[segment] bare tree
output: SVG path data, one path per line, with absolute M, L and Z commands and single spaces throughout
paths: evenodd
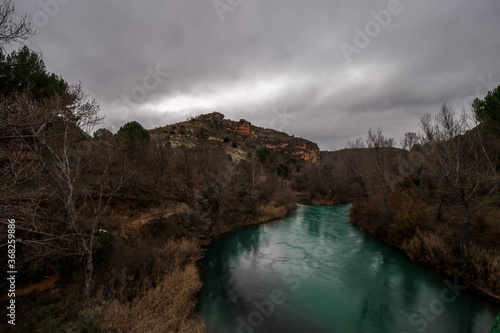
M 381 214 L 387 218 L 390 216 L 389 195 L 393 190 L 400 178 L 398 174 L 399 167 L 397 167 L 399 155 L 396 155 L 398 150 L 395 147 L 395 142 L 393 138 L 388 138 L 383 135 L 381 129 L 374 130 L 370 129 L 368 133 L 367 141 L 367 145 L 370 149 L 371 161 L 368 167 L 372 170 L 371 174 L 372 176 L 367 183 L 371 190 L 371 197 L 376 200 L 377 206 Z
M 166 168 L 171 156 L 169 151 L 172 146 L 162 138 L 157 136 L 151 137 L 152 161 L 151 165 L 154 177 L 155 183 L 159 186 L 164 186 L 164 178 L 166 175 Z
M 366 146 L 362 137 L 357 137 L 354 142 L 348 141 L 347 149 L 348 148 L 355 149 L 366 148 Z
M 411 150 L 415 144 L 417 144 L 419 139 L 417 133 L 413 132 L 406 132 L 405 135 L 404 139 L 401 142 L 401 148 L 405 150 Z
M 434 179 L 441 180 L 438 184 L 441 191 L 445 194 L 451 193 L 455 203 L 461 207 L 463 212 L 463 220 L 468 246 L 473 242 L 473 216 L 482 208 L 499 184 L 496 170 L 482 141 L 482 135 L 478 127 L 472 127 L 466 115 L 457 116 L 445 103 L 436 117 L 427 114 L 422 117 L 421 124 L 425 134 L 423 140 L 426 156 L 426 165 Z M 488 195 L 481 195 L 485 190 Z
M 390 194 L 403 177 L 403 173 L 406 171 L 404 167 L 407 163 L 405 153 L 403 150 L 395 148 L 395 139 L 384 136 L 381 129 L 374 129 L 370 128 L 366 140 L 357 139 L 357 141 L 349 144 L 353 148 L 351 154 L 347 155 L 346 161 L 348 169 L 354 176 L 357 182 L 361 187 L 362 193 L 365 199 L 369 202 L 373 203 L 373 207 L 377 209 L 383 219 L 388 219 L 391 217 L 389 199 Z M 364 149 L 361 147 L 368 147 Z
M 0 3 L 0 47 L 2 47 L 13 42 L 20 42 L 32 37 L 35 33 L 34 29 L 31 24 L 27 19 L 26 15 L 22 16 L 18 22 L 15 22 L 12 17 L 16 14 L 15 7 L 11 0 L 4 0 L 2 5 Z
M 259 178 L 263 176 L 264 171 L 262 166 L 257 159 L 255 155 L 252 152 L 251 156 L 248 156 L 247 159 L 239 162 L 240 167 L 244 170 L 242 172 L 244 176 L 245 174 L 247 178 L 246 182 L 249 184 L 250 200 L 250 206 L 253 206 L 255 204 L 256 190 L 257 184 L 258 186 Z
M 367 144 L 368 148 L 394 148 L 395 144 L 394 139 L 392 138 L 388 138 L 383 135 L 381 129 L 377 129 L 375 130 L 371 128 L 370 129 L 368 133 Z
M 48 233 L 44 234 L 39 233 L 33 238 L 30 230 L 40 231 L 39 224 L 42 215 L 47 215 L 42 204 L 46 193 L 43 185 L 37 187 L 36 184 L 41 184 L 40 179 L 43 170 L 43 166 L 40 155 L 34 152 L 33 139 L 33 132 L 37 133 L 45 126 L 55 120 L 55 112 L 42 112 L 41 103 L 33 100 L 27 94 L 19 93 L 14 93 L 8 96 L 0 96 L 0 166 L 1 170 L 0 177 L 0 209 L 3 216 L 10 216 L 18 221 L 17 228 L 26 241 L 27 248 L 23 250 L 25 260 L 18 260 L 22 268 L 24 262 L 34 269 L 46 258 L 57 252 L 57 246 L 49 246 L 47 240 L 53 240 L 57 237 Z M 44 225 L 50 228 L 54 225 L 50 222 Z M 27 239 L 23 236 L 26 231 Z M 35 246 L 36 250 L 31 246 Z
M 27 248 L 33 249 L 31 257 L 25 260 L 43 260 L 50 255 L 61 257 L 68 256 L 79 257 L 84 260 L 85 274 L 84 295 L 88 297 L 93 271 L 93 258 L 96 227 L 107 210 L 111 200 L 127 179 L 124 173 L 116 174 L 111 168 L 114 150 L 112 146 L 101 142 L 91 141 L 87 133 L 102 120 L 97 114 L 99 109 L 97 103 L 86 96 L 80 86 L 73 86 L 66 95 L 55 95 L 40 101 L 35 101 L 27 95 L 16 95 L 3 103 L 7 106 L 5 119 L 9 120 L 12 126 L 6 126 L 1 132 L 8 145 L 4 147 L 11 155 L 22 149 L 28 150 L 30 159 L 19 157 L 8 164 L 5 177 L 17 179 L 10 191 L 20 190 L 32 199 L 28 201 L 20 194 L 11 196 L 13 200 L 6 207 L 10 216 L 19 217 L 18 229 L 22 232 L 19 242 Z M 23 172 L 29 175 L 29 184 L 23 184 L 18 181 L 22 175 L 15 174 L 16 170 L 25 170 L 26 166 L 30 169 Z M 114 183 L 110 181 L 112 177 L 117 178 Z M 25 166 L 19 169 L 14 166 Z M 19 212 L 26 212 L 18 216 Z
M 63 99 L 57 104 L 51 107 L 58 109 L 58 121 L 49 128 L 44 128 L 33 133 L 35 140 L 35 152 L 42 155 L 45 150 L 48 156 L 42 159 L 45 171 L 51 181 L 52 195 L 56 196 L 63 205 L 64 214 L 62 218 L 66 222 L 67 232 L 73 233 L 76 254 L 81 254 L 85 259 L 84 279 L 85 277 L 84 295 L 88 296 L 93 273 L 93 254 L 94 239 L 97 225 L 106 211 L 113 196 L 122 186 L 124 180 L 122 176 L 117 187 L 113 189 L 107 189 L 107 199 L 104 200 L 105 184 L 109 184 L 111 157 L 111 151 L 109 147 L 106 155 L 108 160 L 102 166 L 102 170 L 97 176 L 97 192 L 88 188 L 85 181 L 82 181 L 84 170 L 90 166 L 95 156 L 91 143 L 84 139 L 85 134 L 91 131 L 101 120 L 97 115 L 99 108 L 95 101 L 90 101 L 78 85 L 71 91 L 69 100 Z M 86 217 L 79 202 L 85 198 L 90 201 L 93 212 L 90 218 Z

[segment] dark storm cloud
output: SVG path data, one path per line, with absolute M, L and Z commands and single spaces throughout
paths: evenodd
M 400 137 L 407 131 L 417 131 L 418 118 L 425 112 L 436 112 L 444 101 L 461 109 L 478 91 L 484 95 L 489 86 L 499 81 L 500 22 L 497 18 L 500 11 L 498 0 L 466 1 L 395 0 L 385 1 L 278 0 L 272 1 L 243 0 L 153 1 L 41 0 L 37 2 L 16 2 L 18 13 L 26 13 L 38 27 L 38 34 L 27 43 L 33 48 L 42 50 L 48 69 L 75 83 L 81 81 L 86 91 L 100 102 L 102 112 L 107 117 L 104 125 L 115 130 L 127 121 L 136 120 L 150 128 L 182 120 L 190 116 L 216 110 L 233 119 L 245 118 L 260 126 L 272 127 L 317 141 L 323 149 L 342 148 L 348 140 L 363 135 L 371 127 L 381 127 L 389 135 Z M 367 45 L 356 44 L 356 34 L 360 29 L 369 39 Z M 348 44 L 358 51 L 347 56 L 340 46 Z M 387 21 L 374 26 L 375 18 L 372 11 Z M 379 13 L 391 13 L 390 19 Z

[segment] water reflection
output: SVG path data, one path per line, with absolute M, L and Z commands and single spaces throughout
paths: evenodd
M 199 312 L 206 324 L 208 332 L 367 332 L 415 332 L 427 325 L 434 332 L 459 332 L 468 333 L 488 330 L 499 308 L 467 292 L 463 292 L 453 303 L 447 304 L 440 314 L 425 320 L 419 309 L 428 308 L 446 286 L 442 275 L 414 264 L 398 251 L 383 245 L 369 236 L 361 233 L 349 223 L 347 216 L 349 206 L 331 207 L 301 207 L 285 220 L 240 230 L 225 237 L 210 247 L 203 262 L 202 275 L 204 286 L 200 296 Z M 286 301 L 275 303 L 272 296 L 278 290 Z M 412 315 L 415 321 L 409 322 Z

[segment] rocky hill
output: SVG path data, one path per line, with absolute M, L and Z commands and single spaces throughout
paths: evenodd
M 173 148 L 181 146 L 192 147 L 196 146 L 200 141 L 214 141 L 223 146 L 236 162 L 247 157 L 248 152 L 252 151 L 259 147 L 264 146 L 276 153 L 284 153 L 314 164 L 318 163 L 320 158 L 320 150 L 316 143 L 310 141 L 302 138 L 296 138 L 280 131 L 258 127 L 243 119 L 236 121 L 225 119 L 224 115 L 215 111 L 213 113 L 201 115 L 190 119 L 186 121 L 150 130 L 150 134 L 153 139 L 159 139 L 170 144 Z

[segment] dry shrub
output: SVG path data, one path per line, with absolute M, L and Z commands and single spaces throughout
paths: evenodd
M 293 192 L 289 186 L 285 185 L 281 185 L 276 188 L 271 199 L 275 202 L 277 206 L 284 206 L 288 208 L 294 207 L 296 202 L 296 198 Z
M 169 240 L 165 243 L 161 244 L 156 244 L 153 242 L 144 242 L 138 241 L 132 246 L 123 242 L 118 242 L 112 257 L 111 266 L 120 272 L 125 267 L 129 274 L 133 275 L 144 284 L 146 278 L 153 283 L 158 283 L 164 274 L 170 273 L 179 267 L 183 267 L 189 263 L 199 260 L 202 256 L 202 250 L 196 242 L 186 239 L 180 240 Z
M 184 239 L 180 241 L 169 240 L 159 251 L 154 253 L 154 260 L 155 264 L 153 270 L 153 275 L 156 277 L 160 277 L 167 272 L 172 272 L 177 269 L 183 267 L 202 258 L 202 251 L 199 245 L 193 241 Z
M 498 245 L 498 241 L 500 238 L 500 230 L 499 226 L 500 216 L 500 209 L 496 209 L 482 216 L 486 225 L 483 232 L 480 234 L 481 238 L 480 240 L 478 235 L 476 235 L 478 241 L 482 242 L 488 245 L 490 249 L 500 255 L 500 248 Z
M 197 269 L 193 263 L 182 269 L 178 269 L 164 277 L 159 285 L 146 291 L 130 304 L 115 300 L 103 309 L 103 320 L 102 327 L 111 332 L 184 332 L 189 333 L 204 332 L 203 324 L 194 312 L 196 301 L 195 296 L 201 287 Z
M 135 273 L 135 279 L 125 291 L 126 295 L 107 303 L 102 303 L 90 311 L 99 319 L 100 326 L 103 330 L 113 332 L 204 332 L 203 324 L 195 313 L 196 295 L 202 286 L 195 263 L 201 257 L 202 251 L 198 244 L 194 241 L 184 239 L 175 241 L 171 240 L 161 246 L 140 244 L 129 253 L 133 257 L 133 250 L 138 256 L 132 259 L 113 262 L 128 268 Z
M 500 294 L 500 286 L 497 281 L 500 281 L 500 257 L 476 246 L 473 246 L 469 248 L 463 247 L 462 250 L 464 257 L 467 258 L 463 272 L 466 276 L 468 280 L 474 283 L 481 288 L 488 290 L 499 296 Z
M 398 223 L 406 225 L 413 225 L 417 224 L 422 221 L 422 217 L 423 205 L 421 201 L 415 198 L 412 191 L 404 191 L 397 193 L 393 192 L 390 197 L 390 205 L 395 208 L 395 219 Z
M 439 267 L 446 267 L 445 262 L 454 256 L 453 252 L 449 245 L 441 238 L 433 234 L 424 235 L 419 231 L 415 236 L 402 243 L 401 247 L 411 259 L 417 262 L 430 263 L 438 266 Z
M 267 205 L 261 205 L 256 208 L 256 213 L 260 221 L 265 221 L 277 218 L 281 218 L 282 217 L 287 213 L 288 209 L 284 206 L 278 206 L 275 202 L 271 202 Z
M 422 239 L 417 235 L 405 241 L 401 246 L 401 249 L 405 252 L 410 259 L 416 262 L 422 262 L 424 261 L 424 257 L 423 255 L 424 251 L 422 241 Z
M 398 237 L 396 230 L 396 223 L 391 223 L 385 218 L 383 216 L 376 202 L 372 201 L 355 201 L 350 210 L 350 220 L 362 230 L 360 231 L 367 232 L 379 240 L 381 240 L 392 246 L 398 246 L 393 237 Z
M 455 248 L 451 246 L 442 238 L 433 234 L 424 234 L 418 231 L 415 236 L 402 243 L 401 248 L 413 261 L 434 266 L 450 275 L 455 276 L 489 293 L 500 295 L 500 287 L 497 282 L 500 281 L 500 257 L 477 246 L 472 246 L 468 247 L 464 245 Z
M 378 216 L 380 215 L 376 207 L 373 202 L 369 202 L 365 200 L 356 200 L 352 205 L 350 209 L 350 218 L 354 224 L 360 227 L 362 231 L 367 231 L 370 229 L 370 225 L 375 221 L 381 218 Z M 369 233 L 373 235 L 370 231 Z

